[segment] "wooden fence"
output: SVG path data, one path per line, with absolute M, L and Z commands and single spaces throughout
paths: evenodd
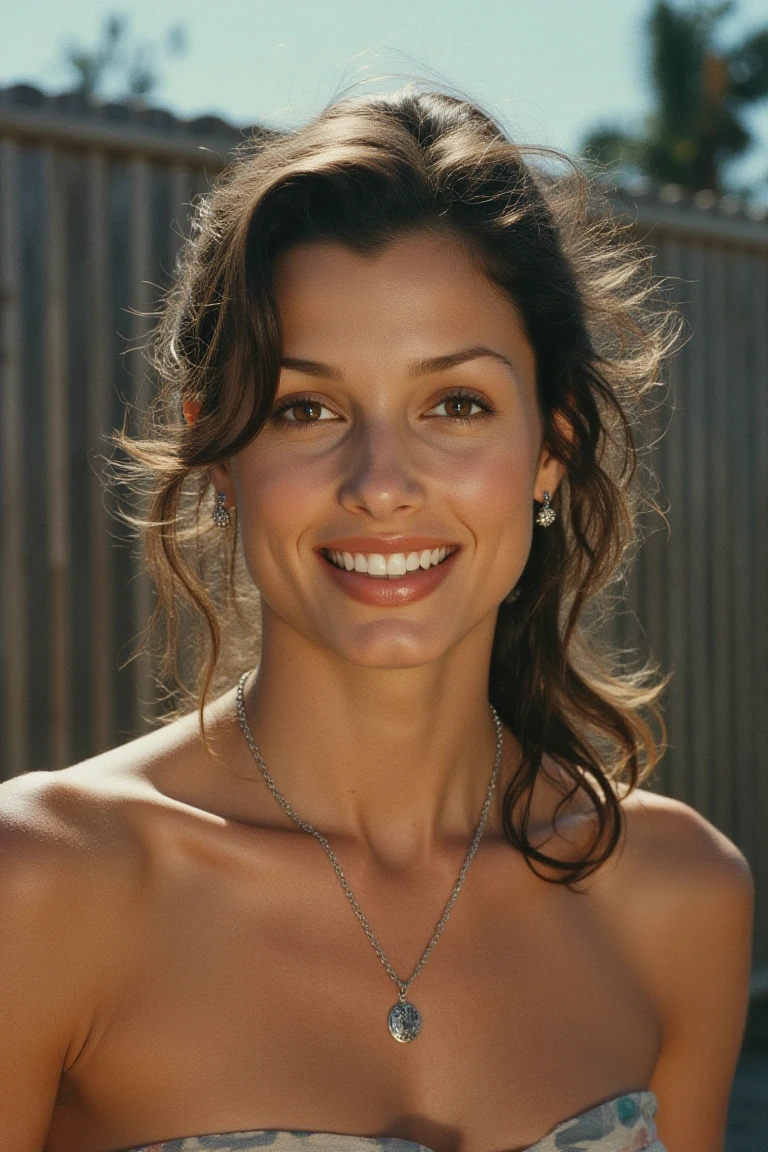
M 130 541 L 110 512 L 99 475 L 98 456 L 109 451 L 104 435 L 122 422 L 125 398 L 142 400 L 145 378 L 140 355 L 126 350 L 144 334 L 146 319 L 169 276 L 194 197 L 204 192 L 241 134 L 214 120 L 183 124 L 164 113 L 68 108 L 28 88 L 0 93 L 0 415 L 1 433 L 0 778 L 30 769 L 59 767 L 87 757 L 143 730 L 153 694 L 146 664 L 125 661 L 151 608 L 152 593 Z M 628 645 L 646 643 L 674 673 L 666 703 L 671 743 L 656 786 L 696 807 L 736 842 L 751 861 L 758 889 L 755 959 L 760 983 L 768 960 L 768 224 L 745 217 L 647 198 L 625 206 L 655 253 L 655 271 L 676 278 L 674 292 L 687 318 L 692 338 L 670 367 L 672 396 L 661 415 L 669 428 L 654 452 L 671 531 L 653 531 L 640 552 L 630 583 L 631 613 L 616 619 L 617 632 Z

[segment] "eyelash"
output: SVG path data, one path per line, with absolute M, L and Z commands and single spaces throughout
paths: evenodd
M 482 417 L 495 414 L 496 407 L 486 398 L 464 388 L 458 388 L 444 396 L 433 406 L 437 407 L 451 400 L 468 400 L 482 409 L 481 413 L 476 413 L 466 416 L 456 416 L 440 417 L 449 419 L 456 423 L 469 424 Z M 298 427 L 306 428 L 326 421 L 317 420 L 311 421 L 285 420 L 281 419 L 283 413 L 303 404 L 317 404 L 322 408 L 328 408 L 311 395 L 301 396 L 288 396 L 275 404 L 271 418 L 275 423 L 288 424 Z

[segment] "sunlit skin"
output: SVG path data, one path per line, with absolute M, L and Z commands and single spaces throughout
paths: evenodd
M 30 773 L 0 785 L 0 1148 L 21 1152 L 116 1152 L 182 1137 L 276 1129 L 400 1137 L 439 1152 L 529 1152 L 554 1126 L 620 1094 L 651 1089 L 659 1101 L 658 1130 L 667 1152 L 721 1152 L 729 1089 L 741 1039 L 749 976 L 752 887 L 746 862 L 730 842 L 684 803 L 639 790 L 623 800 L 627 832 L 620 851 L 576 893 L 536 876 L 503 832 L 501 798 L 521 751 L 506 729 L 499 785 L 483 839 L 445 932 L 409 992 L 425 1023 L 414 1044 L 396 1044 L 385 1023 L 398 993 L 364 935 L 318 842 L 294 826 L 264 784 L 238 724 L 233 688 L 206 705 L 206 747 L 195 712 L 64 771 Z M 301 816 L 327 835 L 396 972 L 410 975 L 454 885 L 481 810 L 496 745 L 488 702 L 489 660 L 498 605 L 516 583 L 530 553 L 536 504 L 563 481 L 563 468 L 546 447 L 536 395 L 534 355 L 511 301 L 490 283 L 458 240 L 416 233 L 363 258 L 335 244 L 307 244 L 281 256 L 274 269 L 285 357 L 274 418 L 238 456 L 214 469 L 213 484 L 237 510 L 247 564 L 263 602 L 263 659 L 245 689 L 249 722 L 274 779 Z M 589 847 L 593 817 L 578 795 L 557 820 L 558 770 L 549 756 L 532 792 L 529 834 L 553 856 L 578 855 Z M 320 549 L 353 538 L 373 554 L 401 551 L 403 537 L 457 548 L 442 565 L 388 581 L 333 568 Z
M 487 703 L 487 674 L 498 604 L 517 582 L 530 551 L 536 501 L 557 488 L 564 466 L 546 449 L 536 391 L 534 354 L 512 302 L 491 283 L 458 240 L 426 234 L 404 237 L 373 255 L 359 255 L 336 243 L 305 244 L 282 255 L 273 272 L 283 335 L 283 361 L 275 416 L 229 467 L 216 468 L 213 484 L 237 505 L 245 556 L 263 602 L 264 652 L 258 683 L 249 691 L 248 708 L 265 754 L 277 754 L 276 719 L 299 700 L 302 724 L 279 738 L 280 779 L 301 798 L 305 812 L 376 842 L 378 852 L 403 856 L 426 852 L 444 817 L 471 829 L 492 761 L 494 738 Z M 369 552 L 398 552 L 401 535 L 458 545 L 439 586 L 416 602 L 382 607 L 359 603 L 345 592 L 318 548 L 351 535 L 370 538 Z M 303 744 L 312 733 L 311 769 Z M 449 803 L 457 805 L 452 817 L 438 814 Z

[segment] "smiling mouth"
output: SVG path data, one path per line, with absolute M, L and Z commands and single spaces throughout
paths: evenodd
M 426 549 L 407 553 L 354 553 L 329 549 L 319 549 L 320 553 L 332 564 L 341 570 L 352 571 L 380 579 L 397 579 L 419 571 L 438 566 L 458 550 L 459 545 L 451 545 L 430 550 Z

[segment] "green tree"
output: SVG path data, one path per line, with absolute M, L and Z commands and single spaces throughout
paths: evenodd
M 75 75 L 74 89 L 89 99 L 98 99 L 109 95 L 117 99 L 144 101 L 156 88 L 159 80 L 158 55 L 172 56 L 182 54 L 186 49 L 186 35 L 182 26 L 175 26 L 168 31 L 164 43 L 158 45 L 147 41 L 131 42 L 127 17 L 119 13 L 113 13 L 106 18 L 97 47 L 89 48 L 81 44 L 71 44 L 65 47 L 64 52 L 66 62 Z
M 716 4 L 696 2 L 683 9 L 667 0 L 655 0 L 647 22 L 650 79 L 655 105 L 641 132 L 633 135 L 614 124 L 599 125 L 586 136 L 581 150 L 588 159 L 641 173 L 660 183 L 675 183 L 691 191 L 709 189 L 718 194 L 723 193 L 727 163 L 745 153 L 755 142 L 743 115 L 749 106 L 768 98 L 768 25 L 746 36 L 741 42 L 727 49 L 719 47 L 719 25 L 735 8 L 734 0 Z

